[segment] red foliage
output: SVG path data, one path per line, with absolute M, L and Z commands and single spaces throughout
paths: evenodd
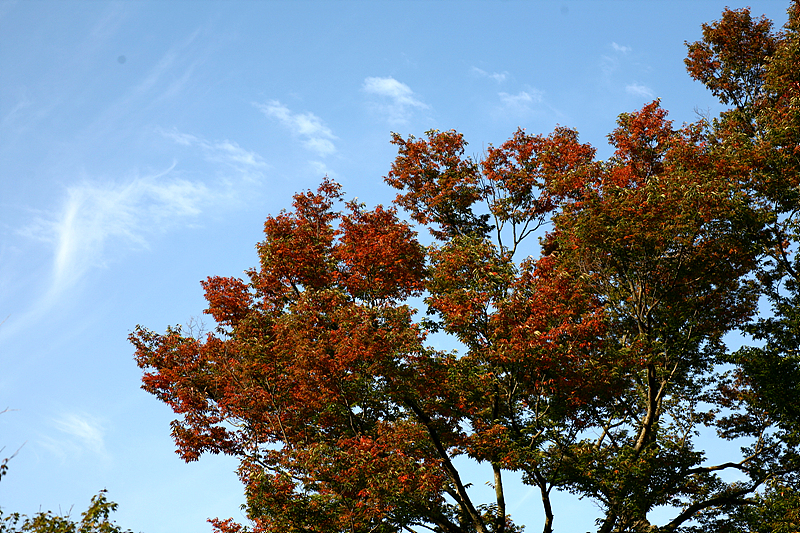
M 465 140 L 454 132 L 429 132 L 426 140 L 393 138 L 400 152 L 386 181 L 402 191 L 395 201 L 441 242 L 425 248 L 393 207 L 368 210 L 353 201 L 336 210 L 343 196 L 338 185 L 325 180 L 317 191 L 296 194 L 293 209 L 266 220 L 258 267 L 248 272 L 249 280 L 213 277 L 204 282 L 209 313 L 220 326 L 202 340 L 184 336 L 178 327 L 161 335 L 139 328 L 131 335 L 145 388 L 170 406 L 180 418 L 172 423 L 179 454 L 188 462 L 207 452 L 238 456 L 254 531 L 395 531 L 421 524 L 447 531 L 513 532 L 503 499 L 501 470 L 518 470 L 546 497 L 554 487 L 580 492 L 624 511 L 608 510 L 622 529 L 646 516 L 646 510 L 690 491 L 696 482 L 687 472 L 701 459 L 661 421 L 694 407 L 703 374 L 711 371 L 724 334 L 751 317 L 756 299 L 746 277 L 756 264 L 750 201 L 742 188 L 741 165 L 718 150 L 702 124 L 675 129 L 657 101 L 622 116 L 609 138 L 617 151 L 608 162 L 595 161 L 593 147 L 579 143 L 576 131 L 560 127 L 548 136 L 530 136 L 520 130 L 478 164 L 463 156 Z M 461 454 L 492 465 L 497 498 L 491 506 L 475 506 L 451 458 Z M 518 245 L 549 219 L 542 256 L 514 262 Z M 460 342 L 461 353 L 438 351 L 425 344 L 429 330 L 446 332 Z M 427 316 L 420 319 L 406 302 L 423 295 Z M 244 532 L 237 523 L 216 520 L 219 533 Z M 602 435 L 595 444 L 586 444 L 587 431 Z M 688 465 L 676 471 L 678 456 Z
M 708 24 L 703 24 L 703 40 L 687 45 L 689 50 L 688 56 L 685 62 L 690 75 L 695 79 L 702 82 L 724 103 L 736 106 L 744 106 L 754 102 L 764 82 L 765 64 L 776 48 L 774 39 L 771 34 L 772 22 L 764 17 L 752 19 L 749 8 L 734 10 L 726 8 L 723 12 L 721 20 Z

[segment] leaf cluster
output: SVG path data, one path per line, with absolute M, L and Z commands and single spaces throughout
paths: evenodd
M 91 499 L 89 507 L 82 513 L 79 522 L 71 519 L 69 513 L 65 515 L 55 514 L 50 511 L 38 513 L 31 517 L 15 513 L 5 516 L 0 510 L 0 533 L 131 533 L 131 530 L 123 530 L 110 519 L 110 515 L 117 509 L 118 505 L 106 499 L 106 491 L 102 490 Z

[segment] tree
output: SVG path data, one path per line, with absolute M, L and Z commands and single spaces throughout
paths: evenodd
M 36 533 L 131 533 L 129 529 L 124 531 L 109 519 L 110 514 L 117 510 L 117 504 L 106 499 L 106 491 L 102 490 L 97 495 L 92 497 L 90 504 L 87 510 L 81 514 L 81 520 L 77 522 L 71 520 L 69 514 L 63 516 L 47 512 L 40 512 L 31 517 L 14 513 L 4 517 L 0 511 L 0 533 L 21 533 L 25 532 Z
M 690 54 L 686 61 L 690 74 L 701 81 L 725 103 L 732 103 L 734 107 L 714 122 L 714 135 L 720 145 L 734 157 L 748 162 L 747 187 L 763 213 L 768 226 L 762 241 L 763 258 L 758 271 L 762 292 L 771 305 L 771 315 L 761 318 L 744 328 L 760 345 L 741 349 L 727 358 L 736 368 L 736 401 L 746 402 L 779 428 L 775 436 L 778 440 L 796 446 L 800 438 L 800 313 L 800 260 L 797 254 L 800 241 L 800 221 L 798 215 L 800 176 L 800 71 L 800 2 L 794 0 L 789 7 L 788 20 L 782 32 L 773 32 L 769 20 L 751 18 L 749 10 L 725 11 L 721 20 L 704 26 L 704 41 L 689 45 Z M 758 497 L 758 504 L 742 510 L 738 517 L 746 517 L 740 530 L 759 531 L 790 531 L 798 528 L 798 496 L 796 473 L 788 485 L 775 480 L 765 495 Z M 748 98 L 733 98 L 737 94 L 748 94 Z
M 756 495 L 754 504 L 740 507 L 733 515 L 728 531 L 743 531 L 755 533 L 795 533 L 800 527 L 800 492 L 790 487 L 777 483 L 771 483 L 764 494 Z
M 200 340 L 171 327 L 162 335 L 138 326 L 131 335 L 145 388 L 177 412 L 171 429 L 181 456 L 191 462 L 207 452 L 237 456 L 253 531 L 326 532 L 392 532 L 422 528 L 447 533 L 519 531 L 505 507 L 504 472 L 521 471 L 524 482 L 539 489 L 545 517 L 543 532 L 552 532 L 556 513 L 549 498 L 554 490 L 569 491 L 598 503 L 598 532 L 663 531 L 729 531 L 732 523 L 753 524 L 752 511 L 779 512 L 778 494 L 795 494 L 799 462 L 795 405 L 779 397 L 767 365 L 784 364 L 797 334 L 789 312 L 770 321 L 751 323 L 761 294 L 776 296 L 775 283 L 797 266 L 787 259 L 792 247 L 774 244 L 792 228 L 769 195 L 790 194 L 784 183 L 792 158 L 755 142 L 797 105 L 776 88 L 792 86 L 791 28 L 776 38 L 764 24 L 726 10 L 736 32 L 718 40 L 714 24 L 707 28 L 704 44 L 690 46 L 689 71 L 739 108 L 714 121 L 674 127 L 658 101 L 621 116 L 609 139 L 616 151 L 611 159 L 599 162 L 574 130 L 560 127 L 545 137 L 520 131 L 478 160 L 465 156 L 466 141 L 456 132 L 429 131 L 425 138 L 393 136 L 399 153 L 385 181 L 399 191 L 393 209 L 346 202 L 339 186 L 326 179 L 317 191 L 295 194 L 292 210 L 266 220 L 264 241 L 258 245 L 259 266 L 247 272 L 247 279 L 211 277 L 202 284 L 217 329 Z M 490 466 L 495 495 L 491 502 L 476 502 L 453 459 L 460 455 Z M 742 454 L 711 462 L 696 443 L 699 431 L 743 443 Z M 746 327 L 768 340 L 765 348 L 729 353 L 722 336 Z M 451 335 L 459 351 L 438 351 L 425 344 L 431 331 Z M 435 239 L 425 247 L 395 209 L 402 208 Z M 657 527 L 647 518 L 655 507 L 674 508 L 674 518 Z M 766 63 L 745 58 L 738 46 L 786 59 Z M 247 531 L 231 520 L 215 521 L 218 531 Z M 548 224 L 537 256 L 518 257 L 537 248 L 531 241 Z M 727 482 L 720 473 L 738 472 L 739 481 Z M 409 306 L 422 296 L 423 315 Z
M 93 496 L 88 509 L 81 514 L 81 522 L 70 521 L 70 512 L 63 516 L 54 514 L 50 511 L 38 513 L 31 517 L 14 512 L 5 517 L 0 509 L 0 533 L 20 533 L 24 532 L 39 533 L 131 533 L 130 529 L 123 531 L 109 519 L 110 514 L 116 510 L 119 505 L 106 499 L 106 490 L 101 490 L 97 495 Z M 15 456 L 17 451 L 12 456 L 4 459 L 0 464 L 0 478 L 8 472 L 8 461 Z M 9 409 L 4 409 L 0 414 L 6 413 Z

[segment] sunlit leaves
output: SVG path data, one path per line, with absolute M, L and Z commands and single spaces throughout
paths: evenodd
M 724 103 L 729 103 L 737 107 L 748 105 L 756 99 L 764 82 L 764 67 L 767 60 L 774 51 L 774 42 L 770 34 L 772 25 L 771 21 L 763 17 L 753 20 L 748 9 L 731 10 L 726 8 L 720 21 L 703 25 L 703 40 L 688 45 L 689 53 L 685 61 L 690 74 L 694 78 L 702 82 Z
M 579 199 L 587 175 L 592 167 L 591 163 L 595 152 L 591 145 L 579 143 L 577 131 L 559 126 L 553 133 L 548 136 L 526 134 L 523 130 L 518 130 L 513 137 L 497 148 L 490 146 L 481 165 L 485 176 L 487 205 L 501 231 L 509 223 L 512 228 L 512 240 L 509 247 L 514 251 L 517 244 L 540 226 L 551 212 L 566 198 Z
M 398 222 L 395 211 L 379 207 L 370 212 L 364 212 L 360 206 L 352 205 L 352 213 L 342 217 L 340 231 L 342 240 L 334 253 L 339 261 L 339 279 L 348 292 L 361 300 L 372 302 L 403 299 L 421 293 L 424 277 L 424 250 L 415 240 L 412 230 L 405 224 Z
M 797 470 L 795 408 L 782 400 L 780 387 L 794 384 L 796 369 L 797 222 L 792 190 L 796 181 L 796 27 L 797 8 L 786 33 L 775 36 L 764 19 L 752 19 L 746 10 L 724 12 L 722 21 L 704 27 L 704 41 L 690 45 L 689 70 L 725 101 L 744 108 L 718 119 L 675 127 L 658 100 L 620 116 L 609 138 L 615 155 L 601 162 L 573 129 L 558 127 L 549 135 L 531 135 L 522 130 L 481 157 L 468 157 L 462 134 L 432 130 L 423 138 L 392 136 L 399 152 L 385 181 L 399 191 L 394 209 L 346 202 L 338 185 L 326 179 L 317 191 L 296 194 L 292 210 L 267 218 L 257 266 L 243 279 L 213 277 L 204 282 L 209 313 L 219 325 L 216 332 L 198 339 L 174 328 L 161 335 L 139 328 L 132 334 L 145 388 L 170 405 L 179 417 L 172 429 L 181 456 L 191 461 L 206 452 L 236 455 L 254 531 L 394 532 L 419 526 L 446 533 L 515 531 L 503 497 L 503 470 L 515 470 L 542 495 L 546 533 L 553 530 L 552 490 L 567 490 L 592 499 L 603 513 L 600 532 L 653 531 L 649 513 L 657 506 L 680 506 L 663 531 L 675 531 L 714 509 L 732 513 L 772 478 L 786 483 Z M 729 356 L 722 338 L 753 318 L 760 293 L 770 296 L 780 315 L 748 327 L 766 346 Z M 703 428 L 717 429 L 719 437 L 748 439 L 741 456 L 709 467 L 694 440 Z M 494 501 L 475 503 L 452 459 L 462 455 L 491 467 Z M 435 349 L 427 344 L 431 331 L 450 336 L 450 351 Z M 402 211 L 438 241 L 423 247 Z M 245 531 L 231 521 L 214 522 L 220 533 Z M 741 473 L 743 481 L 725 482 L 717 471 Z M 520 261 L 517 251 L 535 252 Z
M 440 240 L 459 235 L 468 235 L 474 232 L 482 234 L 488 231 L 488 215 L 475 213 L 472 206 L 484 196 L 477 163 L 463 155 L 467 144 L 462 135 L 453 131 L 443 132 L 432 130 L 427 133 L 427 140 L 418 140 L 411 135 L 407 140 L 394 133 L 392 143 L 398 146 L 399 153 L 386 180 L 392 186 L 407 193 L 397 195 L 396 203 L 409 211 L 414 220 L 423 224 L 436 224 L 429 228 L 432 235 Z
M 50 512 L 39 512 L 31 517 L 14 513 L 4 517 L 0 511 L 0 533 L 131 533 L 131 530 L 123 530 L 110 519 L 110 515 L 117 510 L 118 505 L 106 499 L 106 491 L 102 490 L 91 499 L 89 507 L 81 513 L 80 521 L 73 520 L 69 514 L 63 515 Z
M 412 370 L 408 366 L 425 352 L 421 345 L 424 333 L 413 323 L 409 307 L 394 304 L 421 292 L 425 275 L 424 252 L 408 225 L 399 221 L 394 210 L 380 207 L 370 211 L 351 201 L 345 213 L 335 210 L 340 187 L 326 180 L 318 191 L 295 195 L 294 210 L 266 220 L 264 241 L 259 245 L 260 267 L 249 272 L 250 284 L 234 278 L 209 278 L 204 284 L 210 313 L 223 328 L 201 340 L 184 336 L 179 327 L 161 335 L 139 328 L 132 336 L 139 364 L 146 370 L 142 385 L 171 406 L 181 418 L 173 423 L 173 434 L 183 459 L 196 460 L 203 452 L 226 453 L 241 458 L 240 474 L 248 490 L 249 514 L 261 531 L 300 531 L 312 517 L 317 530 L 368 529 L 383 523 L 381 531 L 391 531 L 435 512 L 444 515 L 448 508 L 438 495 L 444 482 L 437 458 L 404 408 L 403 401 L 432 383 L 426 373 L 429 363 Z M 217 522 L 221 530 L 237 529 L 233 523 Z

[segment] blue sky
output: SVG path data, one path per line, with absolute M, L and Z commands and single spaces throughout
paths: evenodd
M 721 111 L 711 95 L 684 71 L 685 41 L 699 40 L 701 23 L 717 19 L 731 0 L 685 1 L 321 1 L 0 1 L 0 8 L 0 322 L 0 411 L 0 444 L 6 456 L 20 448 L 0 486 L 0 505 L 4 511 L 82 510 L 101 487 L 120 505 L 116 518 L 123 527 L 149 533 L 210 531 L 206 517 L 241 517 L 242 491 L 230 459 L 209 456 L 187 466 L 175 455 L 169 432 L 170 410 L 139 388 L 140 375 L 126 337 L 137 323 L 162 332 L 166 325 L 201 320 L 204 303 L 199 281 L 210 275 L 238 276 L 254 264 L 264 218 L 289 206 L 292 192 L 315 187 L 326 174 L 343 184 L 347 194 L 369 204 L 388 203 L 395 194 L 382 182 L 394 157 L 389 132 L 419 135 L 430 129 L 463 131 L 475 155 L 506 140 L 519 126 L 531 133 L 549 133 L 558 124 L 573 127 L 605 157 L 611 153 L 605 141 L 619 113 L 635 110 L 658 96 L 676 124 L 696 119 L 695 110 Z M 555 507 L 557 530 L 582 531 L 592 528 L 593 507 L 565 497 Z M 541 529 L 540 503 L 522 487 L 507 498 L 515 519 L 535 532 Z M 784 24 L 787 2 L 750 0 L 752 11 Z M 472 470 L 477 491 L 484 486 L 483 470 Z

